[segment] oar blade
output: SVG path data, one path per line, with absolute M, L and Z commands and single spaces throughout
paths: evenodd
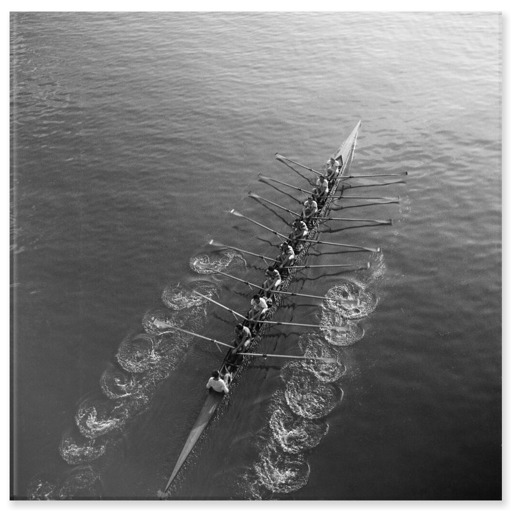
M 243 214 L 240 213 L 233 209 L 232 209 L 227 213 L 229 213 L 235 216 L 240 217 L 244 217 Z

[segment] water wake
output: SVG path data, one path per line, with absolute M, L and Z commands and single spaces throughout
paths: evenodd
M 65 461 L 71 465 L 75 465 L 90 462 L 99 458 L 105 453 L 108 441 L 100 439 L 88 439 L 81 436 L 75 436 L 72 432 L 68 432 L 63 435 L 59 449 L 60 454 Z
M 290 493 L 298 490 L 306 485 L 308 481 L 310 472 L 310 468 L 304 457 L 298 454 L 290 455 L 283 452 L 274 442 L 270 442 L 263 449 L 254 467 L 257 477 L 259 483 L 267 489 L 275 493 Z
M 67 477 L 60 487 L 58 494 L 58 499 L 68 499 L 73 498 L 77 499 L 92 498 L 96 499 L 102 495 L 102 487 L 99 474 L 90 466 L 77 467 L 71 474 Z
M 285 398 L 288 405 L 293 412 L 298 415 L 308 419 L 315 419 L 327 416 L 343 398 L 343 391 L 336 385 L 329 383 L 320 383 L 309 371 L 305 371 L 298 372 L 294 370 L 286 379 Z M 286 374 L 286 366 L 284 371 L 281 375 Z
M 206 281 L 194 283 L 194 288 L 186 287 L 179 283 L 176 285 L 172 285 L 165 288 L 162 294 L 162 301 L 170 310 L 181 310 L 200 305 L 205 304 L 207 300 L 192 292 L 196 291 L 210 298 L 212 298 L 218 294 L 217 287 Z
M 230 266 L 234 268 L 246 266 L 246 260 L 237 252 L 225 250 L 222 255 L 214 257 L 207 254 L 203 254 L 190 258 L 190 268 L 195 272 L 199 274 L 212 274 L 217 272 L 226 270 Z
M 362 284 L 348 280 L 344 280 L 341 284 L 336 285 L 327 292 L 326 297 L 322 306 L 324 309 L 339 312 L 345 318 L 352 320 L 364 318 L 374 311 L 378 302 L 377 297 L 372 293 L 366 290 Z
M 322 420 L 309 420 L 296 416 L 283 402 L 273 412 L 269 421 L 269 425 L 275 440 L 283 451 L 288 453 L 295 454 L 299 453 L 317 446 L 328 431 L 328 424 Z
M 319 381 L 326 382 L 334 382 L 340 379 L 347 369 L 339 357 L 338 351 L 333 347 L 324 341 L 317 332 L 304 334 L 299 337 L 298 344 L 305 356 L 314 357 L 331 358 L 336 359 L 336 363 L 328 363 L 320 361 L 310 360 L 305 360 L 298 363 L 292 363 L 288 366 L 292 367 L 296 364 L 312 373 Z

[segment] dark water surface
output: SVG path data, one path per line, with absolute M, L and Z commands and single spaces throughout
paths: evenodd
M 181 287 L 215 286 L 220 300 L 238 311 L 245 311 L 250 295 L 245 285 L 190 268 L 224 256 L 207 245 L 211 238 L 255 252 L 271 254 L 277 237 L 227 213 L 232 207 L 278 231 L 287 229 L 277 215 L 246 196 L 249 190 L 295 210 L 298 203 L 258 180 L 259 173 L 304 187 L 305 181 L 274 159 L 275 151 L 319 168 L 362 118 L 353 174 L 410 172 L 406 184 L 356 189 L 352 195 L 399 197 L 401 203 L 343 210 L 336 215 L 395 220 L 390 227 L 339 230 L 322 236 L 324 240 L 382 248 L 382 255 L 338 253 L 324 246 L 308 263 L 371 263 L 371 270 L 352 273 L 314 269 L 305 272 L 295 288 L 321 297 L 335 286 L 358 286 L 378 301 L 375 310 L 356 324 L 365 330 L 361 340 L 349 346 L 321 345 L 342 359 L 343 375 L 316 376 L 305 369 L 277 359 L 257 360 L 246 372 L 172 488 L 172 498 L 301 499 L 497 499 L 501 498 L 501 19 L 498 14 L 297 13 L 289 14 L 239 13 L 18 13 L 11 16 L 13 209 L 13 447 L 11 495 L 18 498 L 153 498 L 164 485 L 204 398 L 206 380 L 223 356 L 211 345 L 183 337 L 172 337 L 156 361 L 142 323 L 152 315 L 171 314 L 169 298 Z M 198 306 L 172 313 L 192 329 L 221 340 L 230 340 L 234 318 L 217 308 Z M 272 353 L 303 354 L 307 330 L 281 326 L 263 341 L 260 349 Z M 296 299 L 280 312 L 280 319 L 306 323 L 321 322 L 321 300 Z M 226 271 L 260 283 L 263 263 L 234 257 Z M 138 347 L 147 359 L 130 359 Z

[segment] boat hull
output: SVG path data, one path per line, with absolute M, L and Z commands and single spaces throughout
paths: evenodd
M 179 456 L 171 475 L 164 490 L 164 494 L 168 493 L 170 487 L 184 463 L 225 397 L 223 394 L 214 391 L 210 391 L 208 396 Z M 360 120 L 349 136 L 341 145 L 333 155 L 334 160 L 341 155 L 343 164 L 342 170 L 335 185 L 330 192 L 329 196 L 321 210 L 319 217 L 325 217 L 329 212 L 331 204 L 341 183 L 341 178 L 347 175 L 354 155 L 358 132 L 361 122 Z M 249 364 L 250 358 L 238 357 L 234 365 L 229 351 L 221 365 L 220 372 L 224 373 L 228 369 L 232 374 L 234 382 Z M 318 239 L 318 223 L 309 231 L 308 242 L 304 243 L 303 247 L 295 259 L 295 265 L 300 265 L 307 257 L 311 241 Z M 264 324 L 245 351 L 254 352 L 269 326 Z M 285 298 L 281 295 L 276 297 L 273 305 L 269 310 L 266 320 L 271 320 Z M 299 269 L 291 266 L 288 275 L 283 281 L 280 289 L 285 291 L 293 281 L 294 275 Z

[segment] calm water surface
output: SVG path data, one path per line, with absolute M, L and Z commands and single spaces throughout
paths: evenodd
M 309 263 L 372 263 L 369 271 L 353 273 L 310 269 L 296 285 L 306 293 L 322 296 L 333 287 L 356 283 L 378 301 L 376 309 L 358 323 L 365 335 L 349 347 L 323 345 L 339 354 L 345 373 L 323 382 L 279 359 L 258 360 L 248 369 L 172 488 L 173 499 L 499 499 L 501 495 L 501 17 L 497 14 L 296 13 L 292 14 L 84 13 L 18 13 L 11 16 L 12 94 L 13 319 L 12 328 L 12 496 L 18 498 L 153 498 L 164 485 L 204 398 L 204 384 L 223 356 L 213 347 L 194 339 L 171 339 L 160 361 L 129 360 L 137 348 L 152 355 L 142 322 L 153 314 L 171 313 L 167 299 L 180 288 L 215 285 L 221 302 L 244 312 L 250 296 L 244 284 L 192 270 L 191 263 L 222 258 L 207 245 L 211 238 L 258 253 L 272 254 L 276 237 L 226 213 L 231 207 L 277 230 L 288 229 L 275 213 L 247 197 L 249 190 L 293 209 L 295 200 L 258 181 L 259 172 L 302 187 L 306 182 L 273 158 L 276 151 L 318 168 L 362 118 L 353 174 L 410 172 L 405 184 L 356 189 L 352 195 L 399 197 L 401 203 L 348 209 L 337 215 L 394 220 L 393 226 L 342 230 L 342 223 L 321 239 L 382 248 L 382 256 L 319 249 Z M 175 314 L 205 335 L 229 341 L 234 319 L 217 308 L 188 308 Z M 299 355 L 306 331 L 284 326 L 264 339 L 261 350 Z M 291 301 L 278 318 L 303 323 L 320 322 L 321 300 Z M 234 258 L 226 271 L 252 281 L 261 281 L 261 262 Z M 305 401 L 318 407 L 313 419 L 291 412 Z M 295 435 L 303 441 L 282 448 Z M 295 421 L 292 435 L 283 426 Z

